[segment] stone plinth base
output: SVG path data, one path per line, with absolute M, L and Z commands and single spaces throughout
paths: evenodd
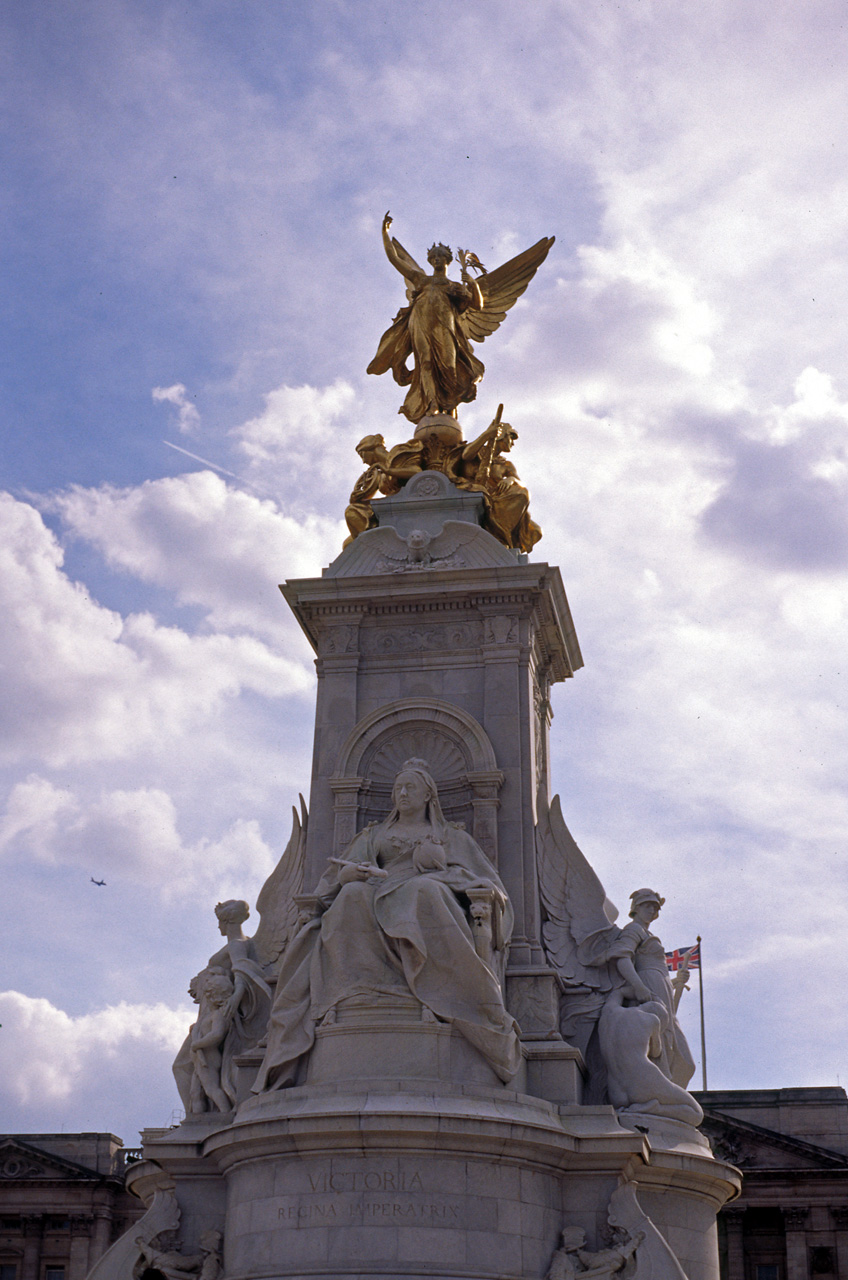
M 602 1247 L 610 1197 L 623 1179 L 632 1181 L 642 1204 L 673 1247 L 689 1280 L 718 1280 L 715 1213 L 739 1185 L 736 1172 L 704 1153 L 654 1150 L 644 1134 L 622 1129 L 610 1107 L 557 1106 L 508 1089 L 451 1085 L 429 1092 L 387 1081 L 366 1087 L 311 1085 L 261 1095 L 242 1105 L 233 1120 L 215 1132 L 187 1124 L 150 1144 L 146 1154 L 174 1177 L 185 1221 L 201 1225 L 213 1182 L 225 1200 L 225 1280 L 356 1280 L 360 1277 L 390 1276 L 405 1280 L 543 1280 L 564 1225 L 582 1226 L 592 1247 Z
M 325 1020 L 316 1030 L 315 1044 L 309 1059 L 305 1082 L 310 1085 L 344 1081 L 348 1084 L 363 1080 L 398 1079 L 413 1084 L 426 1082 L 442 1084 L 459 1083 L 501 1086 L 497 1075 L 467 1040 L 447 1023 L 440 1021 L 413 996 L 384 996 L 376 1004 L 372 997 L 354 997 L 340 1002 L 331 1021 Z
M 557 1104 L 573 1104 L 582 1102 L 585 1068 L 580 1051 L 562 1040 L 554 1041 L 527 1041 L 522 1044 L 524 1059 L 524 1086 L 529 1094 Z

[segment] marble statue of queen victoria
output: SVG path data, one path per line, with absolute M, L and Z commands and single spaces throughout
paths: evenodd
M 267 1038 L 267 1050 L 254 1087 L 255 1093 L 294 1084 L 299 1060 L 313 1047 L 316 1023 L 349 997 L 412 994 L 437 1018 L 451 1023 L 483 1056 L 503 1081 L 513 1078 L 521 1061 L 517 1024 L 505 1008 L 501 986 L 492 968 L 478 955 L 466 907 L 474 890 L 489 890 L 501 916 L 504 946 L 511 935 L 512 911 L 504 887 L 488 857 L 465 831 L 445 822 L 435 784 L 425 761 L 408 760 L 397 775 L 392 794 L 393 809 L 384 822 L 359 833 L 341 859 L 333 859 L 315 891 L 320 913 L 304 925 L 289 944 L 281 964 Z

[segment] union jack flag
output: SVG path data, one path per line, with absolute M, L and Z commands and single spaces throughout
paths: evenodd
M 700 946 L 698 942 L 689 948 L 677 949 L 670 952 L 665 952 L 665 957 L 668 970 L 675 974 L 679 968 L 688 958 L 689 970 L 695 970 L 700 968 Z

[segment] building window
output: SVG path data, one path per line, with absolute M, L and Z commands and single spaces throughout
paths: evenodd
M 17 1268 L 15 1263 L 0 1263 L 0 1280 L 16 1280 Z
M 44 1280 L 65 1280 L 65 1269 L 64 1265 L 48 1265 L 45 1267 Z
M 779 1280 L 779 1270 L 777 1264 L 757 1264 L 755 1267 L 755 1280 Z

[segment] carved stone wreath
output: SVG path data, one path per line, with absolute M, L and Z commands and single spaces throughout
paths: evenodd
M 43 1167 L 16 1154 L 8 1156 L 0 1162 L 0 1177 L 10 1179 L 16 1179 L 32 1177 L 44 1177 L 48 1173 Z

